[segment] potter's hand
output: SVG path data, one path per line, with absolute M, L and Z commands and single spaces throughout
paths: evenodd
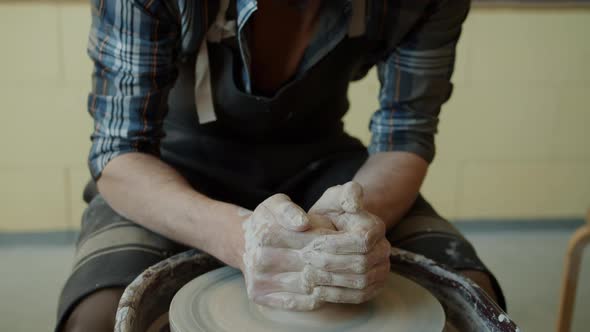
M 355 257 L 360 262 L 359 267 L 350 278 L 363 281 L 358 284 L 356 301 L 351 301 L 351 298 L 344 296 L 324 299 L 329 302 L 363 302 L 375 296 L 383 287 L 390 270 L 390 263 L 389 259 L 391 247 L 385 236 L 386 232 L 385 224 L 376 216 L 363 209 L 362 204 L 363 195 L 362 188 L 358 183 L 350 182 L 343 185 L 336 186 L 328 189 L 310 210 L 308 214 L 328 218 L 339 232 L 335 234 L 327 234 L 314 240 L 312 246 L 318 251 L 340 256 L 344 259 L 348 257 Z
M 244 237 L 244 249 L 242 271 L 244 275 L 249 298 L 256 303 L 282 309 L 309 310 L 316 308 L 320 301 L 307 297 L 313 290 L 314 283 L 309 282 L 310 277 L 316 274 L 317 267 L 327 263 L 342 267 L 343 262 L 333 262 L 317 255 L 313 255 L 308 248 L 318 236 L 337 232 L 330 221 L 325 218 L 309 218 L 305 211 L 290 200 L 286 195 L 277 194 L 262 202 L 243 223 Z
M 250 217 L 244 222 L 245 244 L 243 271 L 249 297 L 256 303 L 278 308 L 294 310 L 311 310 L 316 308 L 323 302 L 359 303 L 370 299 L 381 287 L 384 278 L 389 270 L 389 265 L 381 263 L 389 257 L 389 243 L 380 242 L 367 251 L 344 254 L 335 251 L 331 253 L 321 249 L 324 238 L 333 241 L 332 236 L 350 237 L 347 230 L 337 231 L 330 220 L 331 215 L 315 214 L 307 215 L 284 195 L 275 195 L 258 206 Z

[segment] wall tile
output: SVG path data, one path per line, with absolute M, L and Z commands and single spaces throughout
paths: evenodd
M 557 99 L 557 110 L 555 116 L 555 126 L 553 140 L 551 145 L 551 154 L 552 158 L 563 159 L 577 159 L 590 160 L 590 105 L 588 102 L 588 96 L 590 96 L 590 81 L 589 83 L 575 87 L 559 89 L 555 94 Z
M 91 23 L 91 19 L 90 6 L 85 2 L 63 2 L 59 4 L 60 21 L 60 32 L 63 43 L 63 49 L 65 80 L 68 82 L 90 82 L 92 70 L 92 63 L 86 53 L 89 32 Z
M 60 78 L 59 53 L 59 42 L 57 30 L 58 24 L 57 7 L 56 3 L 21 3 L 1 3 L 0 16 L 0 39 L 2 43 L 2 61 L 0 61 L 0 82 L 12 83 L 18 81 L 34 81 L 55 82 Z
M 447 162 L 443 163 L 436 161 L 429 167 L 427 176 L 422 188 L 422 193 L 427 201 L 444 217 L 450 219 L 454 219 L 457 215 L 458 191 L 461 179 L 458 175 L 461 169 L 459 163 L 453 162 Z
M 0 232 L 11 231 L 45 230 L 66 229 L 70 226 L 67 221 L 66 204 L 64 188 L 65 181 L 63 169 L 58 167 L 37 167 L 30 165 L 19 167 L 6 167 L 0 166 L 0 221 Z
M 90 144 L 91 119 L 86 110 L 86 101 L 88 89 L 82 86 L 61 88 L 53 85 L 46 85 L 38 83 L 15 85 L 0 85 L 0 107 L 3 111 L 3 119 L 0 123 L 0 131 L 4 137 L 11 138 L 0 140 L 0 148 L 3 153 L 0 164 L 31 165 L 43 165 L 62 166 L 66 164 L 76 164 L 85 163 Z
M 458 218 L 519 218 L 583 216 L 590 205 L 590 162 L 539 162 L 508 161 L 506 162 L 473 162 L 467 164 L 462 175 L 462 187 L 459 202 Z
M 470 14 L 464 23 L 460 39 L 456 49 L 456 56 L 455 67 L 452 79 L 453 83 L 458 83 L 465 84 L 469 83 L 471 75 L 471 49 L 472 39 L 474 39 L 476 31 L 470 28 L 472 19 Z
M 550 84 L 559 86 L 565 82 L 578 82 L 587 81 L 590 76 L 590 64 L 587 60 L 590 56 L 590 45 L 587 32 L 590 31 L 590 11 L 541 11 L 475 10 L 471 15 L 467 29 L 473 29 L 471 41 L 472 81 L 494 81 L 509 84 L 508 82 L 522 81 L 537 85 Z
M 550 88 L 532 87 L 517 83 L 509 84 L 497 84 L 493 82 L 480 82 L 470 86 L 456 85 L 453 97 L 443 108 L 440 117 L 439 133 L 437 137 L 437 158 L 460 160 L 484 159 L 488 160 L 507 159 L 548 159 L 551 149 L 550 145 L 553 140 L 554 116 L 556 108 L 556 101 L 554 90 Z

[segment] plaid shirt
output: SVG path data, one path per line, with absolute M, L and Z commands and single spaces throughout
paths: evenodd
M 89 164 L 93 177 L 98 178 L 109 161 L 119 155 L 131 152 L 140 152 L 159 155 L 160 140 L 164 136 L 163 121 L 166 115 L 168 93 L 175 81 L 177 74 L 176 62 L 183 52 L 196 50 L 193 32 L 196 25 L 204 22 L 194 22 L 194 12 L 202 9 L 196 0 L 92 0 L 92 23 L 88 47 L 88 54 L 94 62 L 93 87 L 88 99 L 88 109 L 94 120 L 94 129 Z M 379 109 L 374 112 L 369 125 L 372 135 L 369 152 L 396 151 L 414 152 L 430 163 L 435 153 L 434 140 L 441 106 L 450 97 L 452 86 L 450 79 L 454 65 L 456 44 L 460 34 L 462 23 L 469 9 L 469 0 L 415 0 L 429 3 L 426 10 L 416 8 L 412 1 L 401 1 L 402 5 L 394 9 L 406 13 L 420 10 L 418 23 L 405 21 L 402 16 L 399 23 L 394 24 L 396 31 L 409 31 L 392 53 L 377 65 L 378 75 L 381 85 L 379 93 Z M 320 17 L 319 29 L 303 57 L 298 71 L 304 72 L 320 60 L 346 36 L 351 15 L 351 0 L 327 1 Z M 243 78 L 246 89 L 250 88 L 249 53 L 242 29 L 258 6 L 256 0 L 237 0 L 237 34 L 244 66 Z

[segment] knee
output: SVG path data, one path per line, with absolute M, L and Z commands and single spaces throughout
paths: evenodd
M 112 288 L 100 290 L 90 295 L 84 299 L 76 306 L 67 319 L 62 332 L 112 332 L 114 329 L 116 312 L 119 300 L 123 292 L 124 288 Z

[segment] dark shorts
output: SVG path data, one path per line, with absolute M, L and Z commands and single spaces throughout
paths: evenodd
M 55 331 L 59 331 L 69 314 L 80 301 L 90 294 L 101 289 L 116 287 L 125 287 L 148 267 L 188 248 L 148 230 L 116 213 L 101 196 L 90 190 L 85 193 L 85 198 L 90 202 L 82 218 L 81 230 L 76 248 L 73 270 L 62 291 L 58 308 L 58 324 Z M 423 255 L 456 270 L 472 270 L 481 271 L 489 275 L 501 307 L 505 309 L 504 297 L 497 281 L 478 257 L 473 247 L 460 233 L 456 228 L 438 214 L 423 197 L 420 195 L 405 217 L 393 228 L 388 232 L 387 236 L 392 245 Z M 303 208 L 308 209 L 328 187 L 350 181 L 367 156 L 356 153 L 348 155 L 341 155 L 304 171 L 275 191 L 286 193 Z M 199 183 L 192 183 L 196 188 L 215 198 L 240 204 L 240 198 L 231 199 L 226 189 L 223 197 L 217 197 L 216 193 L 203 191 Z M 261 194 L 260 201 L 264 199 L 265 194 Z

